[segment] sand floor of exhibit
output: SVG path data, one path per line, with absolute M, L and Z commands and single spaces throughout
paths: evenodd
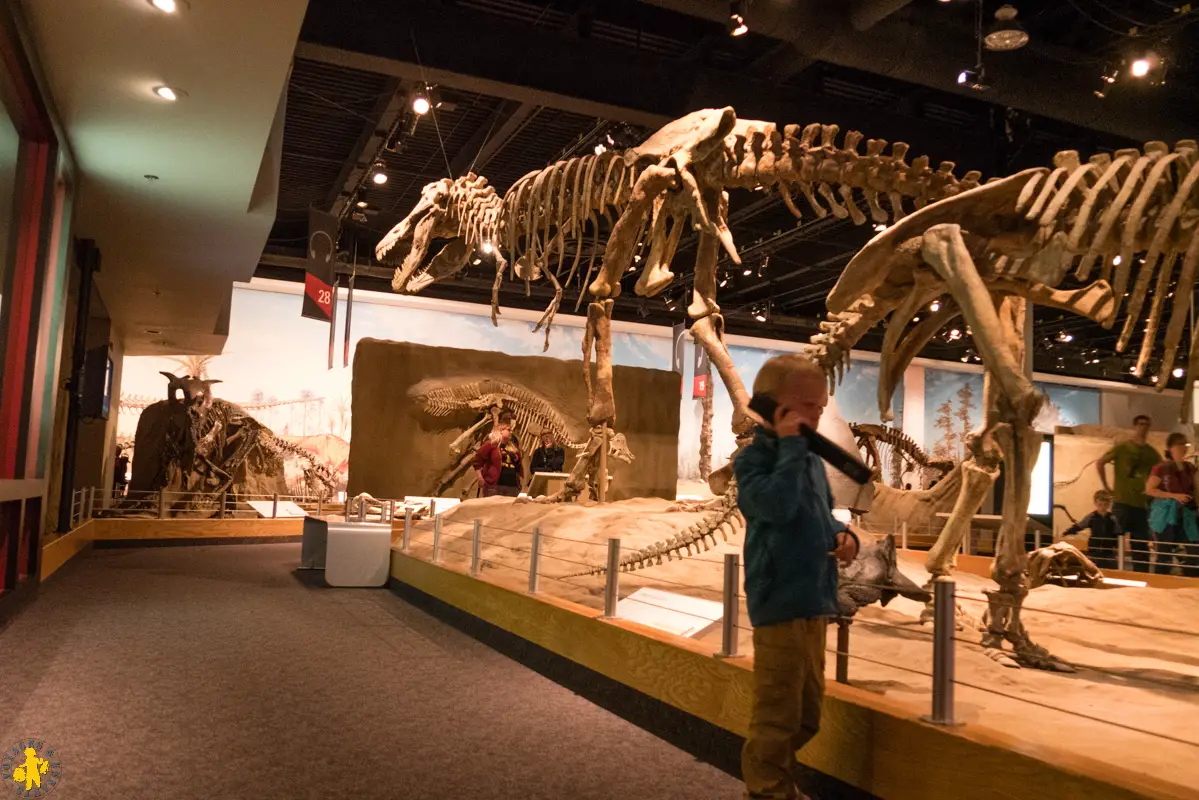
M 1025 620 L 1035 640 L 1079 668 L 1073 675 L 1001 667 L 983 652 L 976 630 L 960 631 L 956 651 L 957 719 L 968 724 L 985 726 L 1032 745 L 1070 752 L 1185 786 L 1199 785 L 1199 581 L 1193 589 L 1131 588 L 1085 589 L 1043 585 L 1028 596 Z M 470 565 L 473 521 L 481 520 L 481 572 L 490 578 L 527 579 L 533 527 L 541 528 L 540 589 L 545 594 L 597 609 L 603 606 L 604 576 L 577 574 L 605 562 L 608 537 L 620 537 L 622 550 L 632 551 L 668 538 L 703 516 L 699 513 L 665 511 L 672 504 L 658 499 L 639 499 L 593 507 L 515 503 L 506 497 L 466 502 L 443 515 L 438 563 L 464 572 Z M 925 714 L 931 705 L 932 629 L 919 623 L 920 604 L 899 597 L 885 608 L 874 604 L 860 611 L 851 628 L 849 675 L 851 685 L 910 705 Z M 740 533 L 730 541 L 687 558 L 620 575 L 620 598 L 644 587 L 720 602 L 725 553 L 740 552 Z M 985 607 L 982 590 L 993 584 L 978 575 L 957 574 L 960 607 L 979 617 Z M 432 557 L 433 523 L 414 523 L 409 554 L 427 561 Z M 920 584 L 927 580 L 923 551 L 900 551 L 902 572 Z M 742 598 L 738 652 L 752 653 L 751 633 Z M 720 625 L 710 625 L 693 639 L 720 648 Z M 835 652 L 837 628 L 830 626 L 828 648 Z M 835 661 L 829 654 L 827 676 L 833 680 Z

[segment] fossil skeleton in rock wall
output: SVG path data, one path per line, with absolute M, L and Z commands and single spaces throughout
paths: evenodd
M 476 415 L 449 447 L 454 461 L 438 479 L 432 493 L 438 497 L 457 481 L 470 466 L 475 452 L 498 421 L 501 412 L 511 412 L 514 420 L 513 434 L 527 446 L 536 441 L 542 432 L 550 431 L 556 443 L 578 452 L 580 462 L 586 462 L 587 472 L 591 471 L 589 447 L 591 437 L 580 442 L 572 442 L 568 423 L 549 401 L 525 387 L 503 381 L 480 379 L 455 382 L 445 380 L 425 381 L 409 390 L 410 397 L 424 412 L 435 418 L 445 418 L 465 413 Z M 627 464 L 633 460 L 622 434 L 614 434 L 609 441 L 609 457 Z
M 1135 372 L 1143 375 L 1165 325 L 1157 385 L 1164 388 L 1173 368 L 1192 301 L 1199 262 L 1199 153 L 1193 140 L 1183 140 L 1172 149 L 1160 141 L 1082 162 L 1075 150 L 1058 153 L 1051 168 L 1030 169 L 926 206 L 875 237 L 850 263 L 826 301 L 830 314 L 813 342 L 833 388 L 838 381 L 852 346 L 875 324 L 885 325 L 880 367 L 879 406 L 886 420 L 897 383 L 915 354 L 948 322 L 961 316 L 969 326 L 985 369 L 983 424 L 969 439 L 957 502 L 926 564 L 934 577 L 946 574 L 976 511 L 1006 461 L 1004 503 L 992 575 L 999 588 L 990 592 L 983 643 L 998 654 L 1004 643 L 1011 643 L 1017 663 L 1047 668 L 1070 669 L 1030 640 L 1019 615 L 1029 587 L 1024 542 L 1032 474 L 1041 443 L 1033 424 L 1043 399 L 1030 382 L 1031 354 L 1025 351 L 1025 325 L 1034 303 L 1072 312 L 1110 328 L 1125 314 L 1116 350 L 1124 351 L 1138 331 L 1142 333 Z M 1190 377 L 1199 369 L 1199 331 L 1192 331 L 1187 368 Z M 940 297 L 940 309 L 915 321 L 916 312 Z M 1188 381 L 1183 397 L 1182 414 L 1190 409 L 1193 381 Z
M 727 224 L 728 188 L 775 190 L 796 218 L 803 216 L 792 195 L 797 190 L 817 218 L 831 214 L 864 225 L 868 219 L 856 203 L 863 196 L 875 222 L 900 220 L 909 210 L 975 187 L 980 175 L 974 171 L 957 180 L 950 161 L 933 170 L 925 156 L 906 163 L 908 145 L 871 139 L 862 153 L 863 134 L 849 131 L 840 141 L 837 125 L 777 126 L 771 123 L 737 119 L 732 108 L 700 110 L 667 124 L 638 147 L 560 161 L 522 177 L 501 198 L 483 178 L 473 175 L 427 184 L 416 207 L 381 240 L 375 252 L 381 262 L 399 262 L 392 289 L 411 293 L 461 270 L 474 255 L 495 252 L 497 268 L 492 302 L 493 322 L 498 312 L 498 289 L 510 264 L 516 278 L 528 281 L 544 276 L 555 288 L 555 296 L 536 328 L 549 327 L 566 287 L 578 276 L 594 300 L 589 304 L 583 346 L 593 436 L 603 440 L 616 418 L 612 393 L 610 324 L 613 298 L 621 293 L 619 279 L 640 261 L 641 270 L 635 291 L 640 296 L 655 296 L 672 284 L 671 262 L 685 229 L 699 233 L 692 299 L 687 312 L 694 321 L 691 334 L 705 349 L 734 401 L 733 431 L 746 435 L 753 423 L 746 411 L 749 398 L 723 343 L 723 318 L 716 300 L 716 267 L 721 247 L 737 265 L 741 262 Z M 450 240 L 427 265 L 423 263 L 434 238 Z M 602 229 L 608 231 L 601 266 L 595 264 Z M 576 496 L 591 475 L 573 477 L 569 485 Z M 580 268 L 586 240 L 592 243 L 586 268 Z M 598 364 L 592 382 L 590 360 L 593 349 Z M 598 441 L 588 451 L 604 452 Z
M 850 428 L 865 459 L 865 463 L 874 472 L 876 483 L 883 480 L 884 464 L 890 470 L 892 488 L 904 489 L 903 476 L 915 472 L 919 477 L 919 489 L 927 489 L 933 483 L 942 479 L 955 465 L 952 459 L 932 458 L 909 436 L 901 429 L 889 426 L 869 423 L 850 423 Z

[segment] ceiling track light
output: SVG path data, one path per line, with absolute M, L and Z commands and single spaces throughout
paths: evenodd
M 749 30 L 746 20 L 746 12 L 747 0 L 731 0 L 729 8 L 728 30 L 730 35 L 735 37 L 744 35 Z
M 977 91 L 985 91 L 988 87 L 985 81 L 985 71 L 981 63 L 973 67 L 961 70 L 958 75 L 956 81 L 959 86 L 964 86 Z
M 1017 9 L 1009 4 L 1004 4 L 994 13 L 995 21 L 989 33 L 984 37 L 983 42 L 986 49 L 999 52 L 1017 50 L 1028 44 L 1029 36 L 1017 21 Z
M 377 161 L 373 166 L 371 180 L 377 185 L 382 185 L 387 183 L 388 177 L 385 164 L 381 161 Z
M 188 3 L 184 0 L 148 0 L 149 4 L 156 9 L 164 13 L 173 14 L 188 8 Z

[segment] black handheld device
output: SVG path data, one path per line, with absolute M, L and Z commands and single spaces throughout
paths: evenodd
M 860 485 L 865 485 L 873 479 L 872 471 L 854 455 L 846 451 L 830 440 L 807 426 L 801 424 L 800 433 L 806 440 L 810 451 Z M 767 422 L 772 424 L 779 404 L 775 399 L 764 395 L 754 395 L 747 406 Z

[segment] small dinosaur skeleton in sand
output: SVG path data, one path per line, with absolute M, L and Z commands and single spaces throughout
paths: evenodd
M 688 309 L 692 336 L 705 348 L 734 401 L 733 431 L 745 435 L 753 424 L 746 411 L 749 398 L 723 342 L 723 318 L 716 300 L 716 268 L 721 246 L 735 263 L 741 263 L 727 221 L 729 188 L 776 190 L 795 217 L 802 216 L 791 195 L 797 188 L 818 218 L 832 214 L 860 225 L 868 221 L 856 202 L 863 195 L 875 223 L 903 218 L 907 201 L 917 208 L 976 186 L 981 174 L 971 171 L 959 182 L 949 161 L 934 171 L 925 156 L 906 163 L 907 144 L 868 140 L 865 154 L 859 151 L 864 135 L 850 131 L 839 144 L 836 125 L 778 126 L 771 123 L 738 119 L 732 108 L 700 110 L 667 124 L 638 147 L 560 161 L 522 177 L 501 198 L 483 178 L 470 174 L 457 180 L 445 179 L 426 185 L 417 206 L 378 243 L 375 256 L 384 264 L 403 259 L 393 278 L 393 291 L 412 293 L 461 270 L 475 254 L 495 253 L 497 270 L 493 292 L 493 322 L 498 314 L 498 290 L 510 263 L 516 277 L 528 281 L 544 276 L 554 286 L 555 296 L 536 328 L 550 325 L 566 287 L 580 274 L 591 295 L 583 343 L 584 369 L 590 400 L 588 419 L 597 440 L 605 438 L 616 417 L 612 381 L 610 324 L 614 297 L 620 293 L 620 278 L 640 261 L 637 295 L 654 296 L 666 289 L 676 276 L 668 269 L 685 229 L 698 232 L 693 299 Z M 450 240 L 427 265 L 423 264 L 433 238 Z M 602 267 L 594 269 L 602 229 L 608 230 Z M 575 495 L 595 475 L 571 476 L 570 488 Z M 591 239 L 591 255 L 584 274 L 579 268 L 585 240 Z M 588 444 L 588 452 L 604 452 L 598 440 Z M 590 362 L 593 349 L 597 364 L 593 383 Z M 568 250 L 575 254 L 568 272 L 565 264 Z
M 1031 354 L 1025 351 L 1025 328 L 1031 304 L 1041 304 L 1083 316 L 1111 328 L 1128 296 L 1126 314 L 1117 349 L 1123 351 L 1140 325 L 1145 327 L 1134 372 L 1142 375 L 1154 350 L 1166 306 L 1170 306 L 1158 379 L 1159 391 L 1168 383 L 1191 305 L 1199 262 L 1199 157 L 1194 140 L 1185 140 L 1172 150 L 1161 141 L 1080 162 L 1077 151 L 1059 152 L 1052 168 L 1030 169 L 926 206 L 875 237 L 850 263 L 827 299 L 829 317 L 813 340 L 832 387 L 838 382 L 851 348 L 874 324 L 886 325 L 880 365 L 879 405 L 885 419 L 890 419 L 890 399 L 911 358 L 949 321 L 963 316 L 985 367 L 983 426 L 968 439 L 957 502 L 926 564 L 933 577 L 948 574 L 953 557 L 1001 466 L 1006 461 L 1004 500 L 992 576 L 999 588 L 990 591 L 983 642 L 1003 664 L 1012 662 L 1000 653 L 1005 642 L 1012 646 L 1016 663 L 1049 669 L 1072 669 L 1032 642 L 1019 616 L 1029 585 L 1024 543 L 1032 474 L 1042 439 L 1032 426 L 1044 399 L 1030 383 Z M 1188 373 L 1199 371 L 1199 341 L 1191 338 Z M 940 297 L 940 310 L 914 321 L 915 313 Z M 1189 410 L 1194 382 L 1188 380 L 1181 409 Z M 1148 297 L 1153 298 L 1146 319 L 1141 316 Z M 1061 288 L 1073 269 L 1072 288 Z
M 435 418 L 450 418 L 462 414 L 473 415 L 472 421 L 449 446 L 454 462 L 438 480 L 431 494 L 438 497 L 459 479 L 470 466 L 475 452 L 498 422 L 502 413 L 512 413 L 513 432 L 519 442 L 533 443 L 542 432 L 548 432 L 564 447 L 578 452 L 580 462 L 595 455 L 587 453 L 592 436 L 580 442 L 572 442 L 569 424 L 549 401 L 523 386 L 493 379 L 466 380 L 450 384 L 443 378 L 415 384 L 409 391 L 409 395 L 424 412 Z M 609 457 L 631 464 L 633 457 L 628 450 L 623 433 L 609 437 Z M 591 472 L 591 465 L 587 462 L 585 472 Z M 587 486 L 585 475 L 579 486 Z
M 955 461 L 930 457 L 916 442 L 901 429 L 889 426 L 869 423 L 849 423 L 860 450 L 865 454 L 865 463 L 874 473 L 876 482 L 882 482 L 884 465 L 889 468 L 892 488 L 904 489 L 904 476 L 914 472 L 919 476 L 919 489 L 925 489 L 945 476 L 953 468 Z

